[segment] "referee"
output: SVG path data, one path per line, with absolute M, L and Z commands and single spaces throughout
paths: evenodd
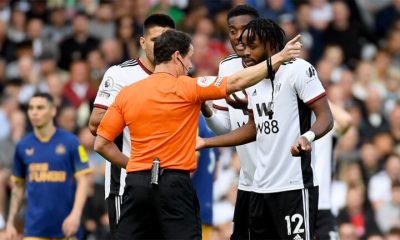
M 229 94 L 253 85 L 265 78 L 268 65 L 264 62 L 238 72 L 234 75 L 222 78 L 208 77 L 191 78 L 186 76 L 192 66 L 191 59 L 194 50 L 189 35 L 175 30 L 167 30 L 155 41 L 154 54 L 156 67 L 154 73 L 147 78 L 122 89 L 106 113 L 98 128 L 95 144 L 95 150 L 112 163 L 126 168 L 127 174 L 120 219 L 117 231 L 117 239 L 201 239 L 201 227 L 198 200 L 190 179 L 189 173 L 196 169 L 195 145 L 197 127 L 201 104 L 206 100 L 224 98 Z M 272 66 L 275 70 L 280 64 L 299 55 L 301 47 L 298 36 L 287 44 L 283 50 L 272 57 Z M 132 152 L 129 158 L 122 154 L 113 141 L 122 131 L 126 125 L 130 131 Z M 158 178 L 158 184 L 151 184 L 152 174 Z M 160 160 L 160 170 L 154 162 L 155 157 Z

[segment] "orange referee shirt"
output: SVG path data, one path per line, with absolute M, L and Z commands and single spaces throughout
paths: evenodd
M 194 171 L 196 167 L 195 149 L 196 135 L 201 103 L 210 99 L 218 99 L 226 97 L 227 78 L 207 77 L 192 78 L 185 76 L 175 77 L 167 73 L 156 73 L 143 80 L 126 87 L 118 94 L 113 104 L 109 107 L 98 128 L 97 134 L 112 142 L 127 125 L 130 131 L 131 147 L 130 158 L 126 167 L 127 172 L 151 169 L 154 157 L 158 157 L 162 168 Z

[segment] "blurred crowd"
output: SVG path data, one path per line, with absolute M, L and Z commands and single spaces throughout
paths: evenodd
M 351 129 L 338 140 L 335 155 L 335 170 L 332 195 L 333 211 L 338 218 L 340 239 L 375 239 L 400 240 L 400 0 L 349 0 L 345 1 L 313 0 L 118 0 L 111 1 L 93 0 L 49 0 L 45 1 L 27 0 L 0 0 L 0 229 L 4 226 L 10 193 L 9 181 L 15 145 L 31 128 L 25 113 L 27 101 L 36 92 L 49 92 L 55 99 L 58 109 L 56 120 L 57 126 L 77 134 L 88 154 L 92 172 L 92 187 L 85 210 L 83 223 L 87 239 L 106 239 L 108 232 L 108 221 L 104 199 L 104 161 L 93 149 L 94 138 L 87 127 L 88 120 L 96 92 L 103 75 L 108 67 L 130 59 L 138 58 L 142 52 L 138 40 L 142 33 L 142 24 L 147 15 L 158 12 L 166 13 L 174 19 L 178 29 L 192 34 L 195 52 L 193 58 L 196 76 L 217 74 L 219 62 L 232 51 L 228 38 L 226 15 L 228 10 L 236 4 L 247 4 L 256 8 L 262 17 L 274 19 L 285 31 L 288 40 L 300 32 L 304 46 L 303 57 L 314 65 L 331 101 L 345 108 L 352 116 L 353 123 Z M 240 164 L 233 148 L 220 149 L 221 154 L 217 167 L 214 188 L 214 213 L 215 239 L 229 239 Z

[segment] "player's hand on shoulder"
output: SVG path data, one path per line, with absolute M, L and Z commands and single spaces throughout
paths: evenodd
M 248 99 L 246 91 L 242 90 L 244 91 L 242 91 L 245 97 L 244 98 L 240 98 L 234 93 L 227 97 L 225 99 L 227 103 L 228 104 L 234 108 L 237 109 L 246 109 L 247 111 L 248 103 Z
M 310 154 L 312 149 L 310 142 L 304 137 L 302 136 L 300 136 L 297 140 L 295 144 L 292 145 L 290 150 L 293 157 L 294 156 L 299 156 L 303 154 Z
M 65 237 L 73 237 L 77 233 L 80 223 L 80 216 L 79 216 L 76 214 L 71 213 L 65 219 L 62 226 L 63 234 L 64 232 Z
M 284 62 L 292 60 L 292 59 L 300 57 L 301 51 L 303 45 L 299 42 L 301 35 L 298 35 L 291 40 L 285 45 L 284 49 L 279 52 Z

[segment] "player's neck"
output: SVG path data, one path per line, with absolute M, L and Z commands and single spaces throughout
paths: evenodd
M 54 124 L 49 124 L 40 128 L 34 128 L 34 133 L 37 138 L 42 142 L 48 142 L 50 139 L 54 134 L 56 130 Z
M 143 57 L 139 58 L 140 61 L 149 71 L 154 72 L 155 67 L 153 63 L 146 57 Z
M 166 73 L 172 75 L 176 77 L 178 77 L 178 74 L 173 66 L 169 63 L 163 63 L 158 65 L 157 65 L 154 70 L 154 73 Z

